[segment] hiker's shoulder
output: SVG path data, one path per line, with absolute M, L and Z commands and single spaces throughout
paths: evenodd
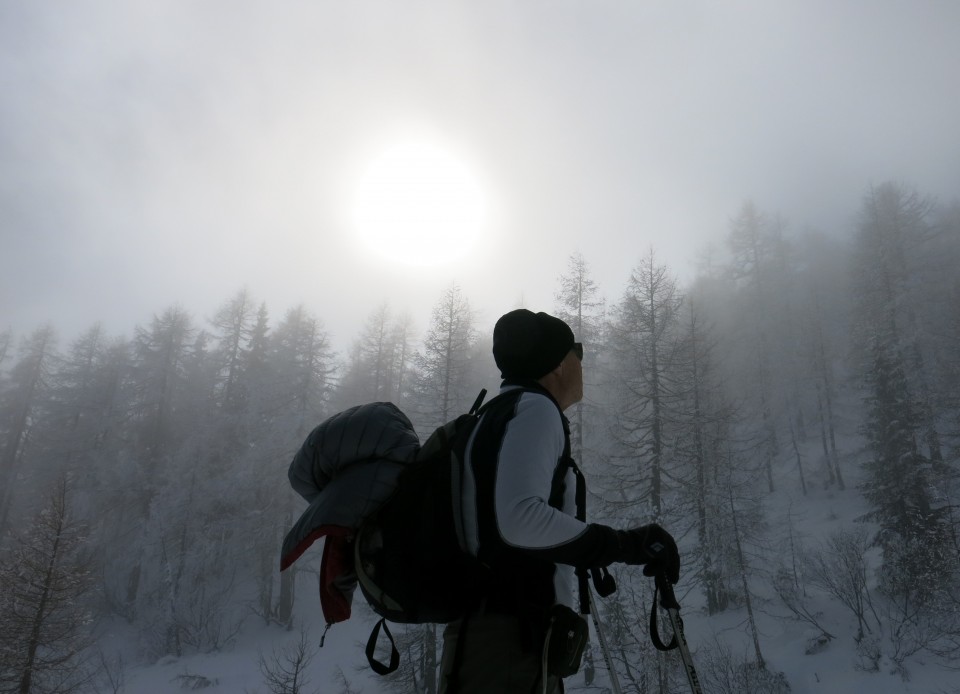
M 518 389 L 517 397 L 514 412 L 514 418 L 525 425 L 544 428 L 562 430 L 562 416 L 554 400 L 545 392 L 529 389 Z

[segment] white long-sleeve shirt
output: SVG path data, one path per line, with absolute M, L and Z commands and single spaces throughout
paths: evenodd
M 574 566 L 603 566 L 613 560 L 617 547 L 616 534 L 610 528 L 588 524 L 575 518 L 575 495 L 576 479 L 572 467 L 564 464 L 566 422 L 557 404 L 545 390 L 522 392 L 511 407 L 494 406 L 484 414 L 467 445 L 462 483 L 462 520 L 467 550 L 498 568 L 502 562 L 531 573 L 530 591 L 545 590 L 551 586 L 533 586 L 550 576 L 553 592 L 548 601 L 574 607 Z M 554 481 L 559 465 L 563 465 L 562 488 Z M 504 393 L 519 387 L 508 385 L 500 390 Z M 551 506 L 551 494 L 558 496 Z

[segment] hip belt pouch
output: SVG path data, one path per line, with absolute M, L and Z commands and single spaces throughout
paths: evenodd
M 562 678 L 575 674 L 579 669 L 583 652 L 588 639 L 589 630 L 586 620 L 565 605 L 556 605 L 550 610 L 545 647 L 548 674 Z

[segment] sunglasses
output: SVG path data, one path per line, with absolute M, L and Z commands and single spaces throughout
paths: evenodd
M 577 357 L 579 361 L 583 361 L 583 344 L 580 342 L 575 342 L 573 345 L 572 350 Z

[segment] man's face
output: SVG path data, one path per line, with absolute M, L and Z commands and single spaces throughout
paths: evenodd
M 562 385 L 564 405 L 564 409 L 582 400 L 583 396 L 583 381 L 582 362 L 575 351 L 571 350 L 567 355 L 562 363 Z

